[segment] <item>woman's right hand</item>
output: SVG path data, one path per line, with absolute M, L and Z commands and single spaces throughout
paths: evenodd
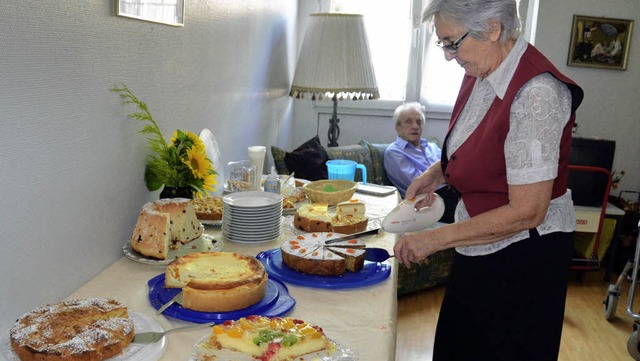
M 419 209 L 430 206 L 434 202 L 436 198 L 433 193 L 440 184 L 444 183 L 444 177 L 441 170 L 440 161 L 432 165 L 424 172 L 421 175 L 414 179 L 407 189 L 405 195 L 405 199 L 413 199 L 421 194 L 426 194 L 425 198 L 416 203 L 415 209 Z

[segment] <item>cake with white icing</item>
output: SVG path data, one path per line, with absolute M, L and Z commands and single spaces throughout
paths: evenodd
M 343 275 L 346 271 L 355 272 L 359 271 L 364 267 L 365 253 L 365 245 L 363 241 L 359 239 L 353 239 L 333 244 L 326 244 L 326 241 L 342 235 L 330 232 L 316 232 L 297 236 L 296 238 L 283 242 L 280 247 L 283 261 L 285 265 L 301 273 L 328 276 L 336 276 Z
M 352 248 L 348 248 L 332 247 L 331 249 L 333 253 L 343 258 L 345 262 L 345 267 L 348 271 L 355 272 L 363 268 L 365 259 L 366 251 L 365 249 Z

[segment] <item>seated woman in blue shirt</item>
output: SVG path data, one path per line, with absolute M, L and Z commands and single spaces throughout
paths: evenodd
M 398 135 L 396 140 L 387 147 L 384 154 L 384 165 L 388 178 L 397 188 L 403 198 L 410 183 L 430 167 L 434 163 L 441 159 L 441 150 L 439 146 L 422 138 L 422 129 L 425 122 L 425 117 L 422 104 L 415 102 L 401 104 L 395 109 L 393 117 L 395 124 L 395 128 Z

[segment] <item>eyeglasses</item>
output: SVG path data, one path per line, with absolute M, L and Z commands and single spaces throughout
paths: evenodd
M 442 41 L 440 40 L 436 41 L 436 45 L 441 49 L 448 52 L 452 53 L 456 53 L 464 39 L 469 35 L 469 32 L 467 32 L 464 34 L 456 40 L 450 43 L 451 44 L 444 45 Z

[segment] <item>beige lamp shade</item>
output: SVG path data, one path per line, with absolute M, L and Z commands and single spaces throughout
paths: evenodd
M 291 89 L 290 96 L 297 98 L 304 98 L 306 94 L 310 94 L 312 98 L 333 97 L 340 97 L 344 95 L 352 99 L 378 99 L 379 95 L 364 24 L 362 15 L 354 14 L 330 13 L 311 14 L 300 53 Z

